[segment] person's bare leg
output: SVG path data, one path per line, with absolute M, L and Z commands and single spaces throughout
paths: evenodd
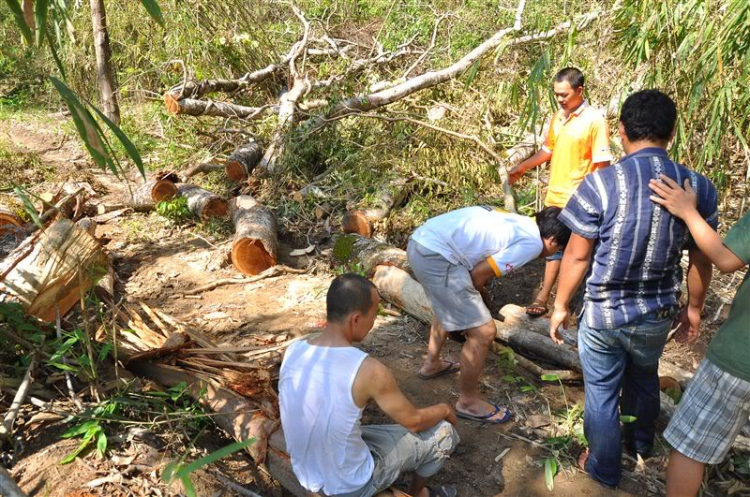
M 667 497 L 692 497 L 696 496 L 703 481 L 704 470 L 705 465 L 686 456 L 675 450 L 672 450 L 670 456 L 667 469 Z
M 561 265 L 561 260 L 556 260 L 554 261 L 546 261 L 544 277 L 541 290 L 537 294 L 534 299 L 533 304 L 528 307 L 536 307 L 539 305 L 546 307 L 550 297 L 553 288 L 557 280 L 557 279 Z
M 490 404 L 481 399 L 479 393 L 479 379 L 484 369 L 485 360 L 490 346 L 496 335 L 496 328 L 494 320 L 490 321 L 478 327 L 466 330 L 465 334 L 467 339 L 463 346 L 461 356 L 461 368 L 459 382 L 460 395 L 456 407 L 458 411 L 469 414 L 483 416 L 492 412 L 496 409 Z M 502 410 L 488 420 L 500 419 L 506 414 Z
M 416 497 L 429 497 L 429 489 L 427 488 L 427 484 L 429 479 L 418 475 L 417 473 L 414 473 L 412 477 L 411 483 L 409 489 L 409 495 Z
M 448 362 L 440 359 L 440 353 L 447 339 L 448 335 L 437 318 L 433 317 L 430 330 L 427 353 L 426 357 L 420 370 L 420 374 L 425 375 L 431 375 L 439 372 L 450 366 Z

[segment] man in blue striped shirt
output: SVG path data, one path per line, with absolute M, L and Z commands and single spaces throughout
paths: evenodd
M 691 242 L 686 224 L 650 200 L 649 180 L 665 175 L 682 184 L 687 178 L 698 195 L 698 211 L 715 230 L 718 218 L 716 189 L 708 179 L 670 160 L 666 148 L 674 135 L 677 109 L 671 98 L 656 90 L 644 90 L 631 95 L 622 106 L 619 131 L 626 154 L 616 165 L 587 175 L 558 218 L 573 232 L 563 259 L 550 332 L 552 339 L 562 344 L 558 326 L 568 326 L 570 298 L 586 275 L 584 311 L 579 323 L 578 346 L 585 380 L 585 404 L 584 431 L 590 447 L 579 462 L 592 477 L 607 486 L 618 486 L 621 473 L 621 443 L 620 414 L 636 417 L 635 421 L 624 425 L 625 448 L 646 458 L 651 453 L 654 437 L 654 424 L 659 412 L 658 362 L 673 324 L 680 326 L 676 336 L 680 342 L 697 337 L 706 292 L 711 276 L 710 262 Z M 684 248 L 689 248 L 688 305 L 678 313 L 678 303 L 682 278 L 681 257 Z

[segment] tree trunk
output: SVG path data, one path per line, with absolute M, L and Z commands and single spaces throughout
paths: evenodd
M 34 7 L 34 0 L 23 0 L 22 5 L 22 10 L 25 21 L 32 33 L 34 32 L 36 28 L 35 24 Z
M 55 305 L 59 307 L 62 316 L 79 300 L 81 293 L 87 291 L 92 283 L 92 279 L 101 273 L 107 262 L 106 254 L 96 240 L 69 220 L 62 219 L 25 240 L 0 263 L 0 302 L 18 302 L 26 309 L 28 313 L 48 322 L 55 319 Z
M 503 318 L 503 322 L 507 325 L 516 327 L 545 336 L 549 336 L 550 320 L 546 317 L 532 317 L 527 314 L 525 308 L 512 304 L 508 304 L 500 309 L 500 313 Z M 564 340 L 568 345 L 577 346 L 577 330 L 571 328 L 567 330 L 560 330 Z
M 196 116 L 207 116 L 227 118 L 254 119 L 259 119 L 265 117 L 266 111 L 272 110 L 277 106 L 251 107 L 243 106 L 224 102 L 206 101 L 187 98 L 178 99 L 178 95 L 168 92 L 164 94 L 164 99 L 168 112 L 179 115 L 180 114 Z
M 0 204 L 0 236 L 12 232 L 16 232 L 15 228 L 19 228 L 23 225 L 23 221 L 12 211 L 8 208 Z
M 140 185 L 133 190 L 129 197 L 124 201 L 124 205 L 138 211 L 144 212 L 154 209 L 158 202 L 171 200 L 176 197 L 178 193 L 178 189 L 174 182 L 169 180 L 151 179 Z
M 372 236 L 373 230 L 373 223 L 386 218 L 390 213 L 392 209 L 399 206 L 407 196 L 408 190 L 407 181 L 403 178 L 396 178 L 381 187 L 375 195 L 373 206 L 367 209 L 349 210 L 344 216 L 342 220 L 342 228 L 345 233 L 356 233 L 368 238 Z
M 116 93 L 111 62 L 111 51 L 108 34 L 105 9 L 104 0 L 90 0 L 97 68 L 97 75 L 101 93 L 103 112 L 112 122 L 119 125 L 120 121 L 120 113 Z
M 178 194 L 187 198 L 188 207 L 192 213 L 202 220 L 207 221 L 213 218 L 226 218 L 228 209 L 227 201 L 213 193 L 196 186 L 182 183 L 177 185 Z
M 337 238 L 334 244 L 333 253 L 334 262 L 340 264 L 360 264 L 363 271 L 370 276 L 374 273 L 377 266 L 395 266 L 406 271 L 410 271 L 406 252 L 382 242 L 356 234 L 346 234 Z
M 232 199 L 229 205 L 230 215 L 235 228 L 235 238 L 232 246 L 231 255 L 232 262 L 235 268 L 244 274 L 255 275 L 277 264 L 278 247 L 276 218 L 271 210 L 257 202 L 252 196 L 244 195 Z
M 230 179 L 237 182 L 244 181 L 250 174 L 261 159 L 263 155 L 262 149 L 259 143 L 252 141 L 241 146 L 232 152 L 228 158 L 225 167 L 226 176 Z

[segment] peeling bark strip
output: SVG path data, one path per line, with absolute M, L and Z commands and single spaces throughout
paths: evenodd
M 207 116 L 229 118 L 252 119 L 258 119 L 265 116 L 266 111 L 275 109 L 277 106 L 272 105 L 259 107 L 249 107 L 230 103 L 199 100 L 187 98 L 179 99 L 179 95 L 168 92 L 164 94 L 164 99 L 168 112 L 175 114 L 180 114 L 196 116 Z
M 363 271 L 370 276 L 374 274 L 377 266 L 394 266 L 409 272 L 410 270 L 406 252 L 390 245 L 353 233 L 341 236 L 335 241 L 333 251 L 334 262 L 341 264 L 360 264 Z
M 178 189 L 174 182 L 167 180 L 151 179 L 132 190 L 132 195 L 124 201 L 124 205 L 138 211 L 144 212 L 154 209 L 158 202 L 170 200 L 176 197 L 178 193 Z
M 356 233 L 368 238 L 372 236 L 373 230 L 373 223 L 386 218 L 390 213 L 392 209 L 402 204 L 409 190 L 405 178 L 397 178 L 382 186 L 376 194 L 373 204 L 371 208 L 347 211 L 342 220 L 342 228 L 345 233 Z
M 94 278 L 101 276 L 107 263 L 106 254 L 96 240 L 69 220 L 63 219 L 51 225 L 38 235 L 26 239 L 0 263 L 0 302 L 18 302 L 32 315 L 49 322 L 55 320 L 55 305 L 59 307 L 62 316 L 80 299 L 80 293 L 88 290 Z
M 263 155 L 262 149 L 259 143 L 252 141 L 241 146 L 232 152 L 228 158 L 225 167 L 226 176 L 231 180 L 240 182 L 246 179 L 260 161 Z
M 187 205 L 190 211 L 200 219 L 204 221 L 208 221 L 212 218 L 226 218 L 228 210 L 227 201 L 215 194 L 194 185 L 181 183 L 177 185 L 178 194 L 187 198 Z
M 278 247 L 276 218 L 271 210 L 257 202 L 252 196 L 244 195 L 231 200 L 229 206 L 231 218 L 235 228 L 235 238 L 232 246 L 231 255 L 232 262 L 235 268 L 244 274 L 255 275 L 277 264 Z

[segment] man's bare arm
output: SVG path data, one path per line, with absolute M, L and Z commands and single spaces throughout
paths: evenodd
M 539 151 L 518 165 L 509 170 L 509 181 L 511 184 L 516 182 L 525 172 L 538 166 L 550 160 L 552 156 L 552 152 L 548 152 L 541 148 Z
M 570 317 L 569 302 L 585 276 L 589 266 L 595 240 L 582 237 L 576 234 L 572 234 L 564 253 L 561 265 L 556 299 L 550 325 L 550 336 L 557 344 L 562 344 L 563 340 L 558 331 L 560 325 L 567 329 Z
M 481 292 L 489 281 L 493 278 L 497 276 L 494 270 L 486 260 L 484 260 L 477 264 L 470 272 L 473 284 L 476 289 Z

